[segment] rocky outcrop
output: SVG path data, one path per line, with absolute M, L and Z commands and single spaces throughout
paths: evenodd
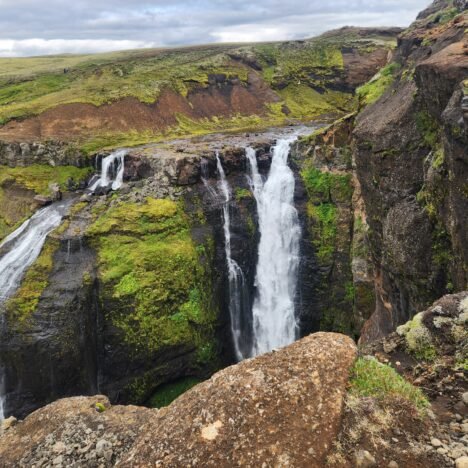
M 464 186 L 468 174 L 467 147 L 467 121 L 462 106 L 464 81 L 468 72 L 463 32 L 467 24 L 467 16 L 447 7 L 446 2 L 437 2 L 400 37 L 395 61 L 401 69 L 394 84 L 379 100 L 362 111 L 357 118 L 355 132 L 355 155 L 357 176 L 361 185 L 370 229 L 370 244 L 376 272 L 377 304 L 376 311 L 362 332 L 362 340 L 369 341 L 390 332 L 445 292 L 464 289 L 467 283 L 466 218 L 468 204 Z
M 351 114 L 332 124 L 315 131 L 311 136 L 301 139 L 293 148 L 293 160 L 299 175 L 298 187 L 304 187 L 304 199 L 299 211 L 303 220 L 303 259 L 299 282 L 308 286 L 306 300 L 307 307 L 314 310 L 314 315 L 306 314 L 302 329 L 306 333 L 310 330 L 307 325 L 329 331 L 338 331 L 359 337 L 361 327 L 373 310 L 374 290 L 372 264 L 368 250 L 366 217 L 358 181 L 354 175 L 351 145 L 355 115 Z
M 70 166 L 83 167 L 88 166 L 90 162 L 90 158 L 84 155 L 79 149 L 68 143 L 57 141 L 48 141 L 40 143 L 14 142 L 7 143 L 0 141 L 0 165 L 12 167 L 17 167 L 26 166 L 34 164 L 40 164 L 54 166 Z
M 361 352 L 374 355 L 382 362 L 388 363 L 410 382 L 424 390 L 431 402 L 432 417 L 434 427 L 432 432 L 427 435 L 423 449 L 433 460 L 438 457 L 437 466 L 461 466 L 463 458 L 468 456 L 468 384 L 466 378 L 466 366 L 468 355 L 468 291 L 445 296 L 434 303 L 427 309 L 419 313 L 409 322 L 398 327 L 397 331 L 369 345 L 362 347 Z
M 169 406 L 159 411 L 133 407 L 110 406 L 105 397 L 75 398 L 62 400 L 35 412 L 24 421 L 12 426 L 0 436 L 0 455 L 3 466 L 30 466 L 39 462 L 67 466 L 76 463 L 107 466 L 140 466 L 157 465 L 167 467 L 194 465 L 213 466 L 280 465 L 321 467 L 338 432 L 349 371 L 356 357 L 356 349 L 352 341 L 343 335 L 319 333 L 308 337 L 282 349 L 225 369 L 186 393 Z

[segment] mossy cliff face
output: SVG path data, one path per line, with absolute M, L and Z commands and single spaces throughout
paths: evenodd
M 464 289 L 467 283 L 468 259 L 466 232 L 467 224 L 467 119 L 463 80 L 467 78 L 468 68 L 463 50 L 463 37 L 467 24 L 467 16 L 443 2 L 438 2 L 435 12 L 422 14 L 418 20 L 401 35 L 396 53 L 392 81 L 380 99 L 363 110 L 358 116 L 354 133 L 356 170 L 366 208 L 371 250 L 376 269 L 377 303 L 376 312 L 363 330 L 363 340 L 371 340 L 393 330 L 444 293 Z M 452 8 L 450 16 L 445 15 Z
M 307 306 L 314 317 L 313 321 L 303 327 L 305 333 L 318 328 L 327 331 L 337 331 L 354 336 L 358 336 L 364 320 L 369 317 L 373 306 L 373 288 L 372 275 L 367 248 L 367 227 L 360 197 L 359 185 L 353 174 L 352 168 L 351 133 L 354 121 L 354 115 L 350 115 L 329 126 L 324 127 L 298 142 L 293 151 L 294 157 L 300 176 L 299 184 L 305 188 L 305 201 L 300 212 L 304 221 L 303 232 L 303 257 L 309 265 L 309 273 L 302 272 L 299 281 L 302 287 L 305 277 L 309 276 L 308 285 L 309 292 Z
M 87 231 L 87 236 L 97 253 L 100 307 L 102 324 L 100 338 L 105 344 L 100 385 L 108 394 L 113 395 L 117 387 L 120 391 L 120 399 L 144 403 L 158 384 L 179 373 L 205 373 L 216 366 L 218 350 L 214 334 L 217 318 L 217 311 L 211 295 L 210 260 L 212 247 L 209 242 L 197 244 L 192 240 L 189 221 L 181 203 L 169 200 L 148 198 L 142 203 L 118 203 L 100 215 Z

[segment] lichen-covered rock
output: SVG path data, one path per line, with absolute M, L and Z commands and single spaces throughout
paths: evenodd
M 61 466 L 101 466 L 110 467 L 115 465 L 129 448 L 140 433 L 145 423 L 154 420 L 156 411 L 141 407 L 127 406 L 111 406 L 107 397 L 100 395 L 90 397 L 75 397 L 59 400 L 31 414 L 28 418 L 0 434 L 0 457 L 2 467 L 6 468 L 56 465 Z M 97 406 L 102 406 L 105 411 L 97 411 Z
M 219 372 L 209 380 L 191 389 L 165 409 L 153 410 L 131 406 L 111 406 L 105 396 L 77 397 L 60 400 L 34 412 L 23 421 L 0 434 L 0 457 L 3 467 L 24 467 L 54 464 L 65 466 L 179 467 L 186 466 L 266 466 L 323 467 L 325 458 L 339 430 L 349 371 L 356 357 L 356 348 L 352 340 L 344 335 L 320 333 L 307 337 L 287 347 L 241 363 Z
M 186 393 L 169 406 L 157 414 L 156 422 L 148 425 L 120 465 L 128 467 L 146 466 L 157 461 L 165 467 L 196 465 L 211 466 L 298 466 L 321 467 L 339 428 L 339 423 L 349 370 L 356 356 L 356 349 L 351 339 L 342 335 L 322 333 L 316 333 L 278 351 L 267 354 L 226 369 Z

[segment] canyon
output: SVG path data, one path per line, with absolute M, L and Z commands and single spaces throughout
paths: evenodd
M 60 68 L 0 77 L 1 87 L 20 87 L 16 100 L 0 102 L 0 418 L 0 455 L 6 466 L 45 466 L 59 456 L 58 465 L 146 466 L 157 462 L 162 466 L 244 466 L 390 466 L 451 466 L 466 456 L 466 402 L 468 243 L 468 55 L 466 2 L 437 0 L 406 30 L 344 28 L 310 40 L 267 44 L 203 46 L 185 49 L 136 51 L 79 63 L 66 78 Z M 362 389 L 362 377 L 373 381 L 372 373 L 395 384 L 395 390 L 382 389 L 383 399 Z M 112 448 L 75 453 L 72 438 L 84 446 L 113 437 Z M 381 431 L 376 443 L 361 424 L 366 417 Z M 427 448 L 439 432 L 447 442 Z M 99 97 L 89 83 L 101 79 Z M 154 90 L 140 87 L 152 75 Z M 68 87 L 79 93 L 79 100 L 70 99 Z M 49 427 L 32 434 L 44 419 Z M 389 415 L 400 434 L 381 415 Z

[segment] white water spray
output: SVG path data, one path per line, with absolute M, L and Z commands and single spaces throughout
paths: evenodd
M 0 306 L 17 290 L 26 271 L 32 265 L 39 255 L 47 237 L 50 232 L 59 226 L 65 213 L 70 205 L 70 201 L 64 201 L 55 203 L 38 211 L 29 219 L 22 224 L 19 228 L 4 239 L 0 244 Z M 5 376 L 4 369 L 0 368 L 0 421 L 5 418 Z M 4 325 L 4 312 L 0 311 L 0 330 Z M 3 250 L 7 252 L 2 256 Z
M 243 334 L 242 325 L 243 317 L 246 310 L 249 307 L 244 274 L 237 262 L 232 258 L 231 247 L 230 217 L 229 206 L 231 199 L 231 192 L 218 154 L 216 155 L 217 169 L 220 177 L 219 182 L 219 188 L 224 199 L 223 208 L 223 227 L 224 231 L 226 260 L 228 269 L 229 291 L 229 308 L 231 323 L 231 329 L 236 357 L 239 361 L 248 357 L 248 350 L 245 342 L 246 338 Z
M 60 225 L 63 216 L 69 206 L 69 202 L 64 201 L 55 203 L 38 211 L 20 227 L 6 238 L 0 245 L 0 249 L 5 248 L 8 252 L 0 257 L 0 304 L 13 294 L 19 285 L 27 269 L 36 259 L 39 255 L 41 251 L 47 236 L 51 231 Z
M 92 180 L 89 187 L 89 191 L 94 191 L 100 187 L 107 187 L 111 185 L 112 190 L 117 190 L 122 186 L 125 166 L 124 164 L 124 160 L 128 150 L 122 149 L 114 152 L 102 159 L 102 164 L 100 177 L 96 180 Z
M 279 139 L 273 150 L 273 157 L 269 176 L 264 184 L 258 170 L 254 149 L 247 149 L 246 154 L 250 164 L 251 184 L 258 208 L 258 217 L 260 236 L 258 251 L 258 260 L 255 283 L 257 291 L 253 306 L 253 344 L 250 355 L 255 356 L 292 343 L 297 337 L 297 323 L 295 315 L 294 301 L 296 290 L 299 262 L 299 244 L 301 232 L 297 211 L 294 206 L 294 175 L 287 163 L 291 143 L 297 138 L 293 137 L 288 139 Z

